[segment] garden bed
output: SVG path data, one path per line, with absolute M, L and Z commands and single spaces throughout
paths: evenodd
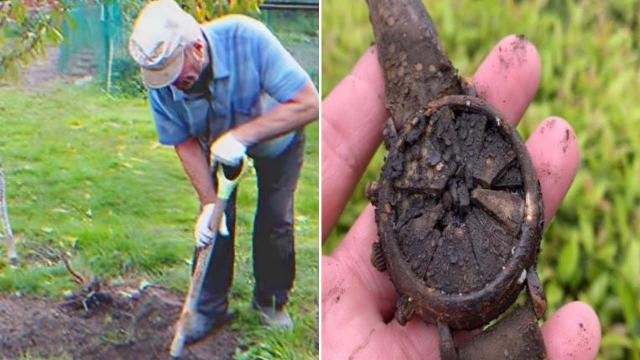
M 113 299 L 111 303 L 101 305 L 88 317 L 82 317 L 83 310 L 70 308 L 62 302 L 26 297 L 8 296 L 0 297 L 0 358 L 65 358 L 98 359 L 165 359 L 169 357 L 168 349 L 173 335 L 173 327 L 182 306 L 182 298 L 159 287 L 150 287 L 140 294 L 136 288 L 121 286 L 107 289 Z M 220 359 L 232 359 L 236 346 L 234 336 L 228 329 L 224 329 L 186 348 L 184 359 L 210 359 L 214 356 Z

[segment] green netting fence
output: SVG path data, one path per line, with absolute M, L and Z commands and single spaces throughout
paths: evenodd
M 132 19 L 124 17 L 124 12 L 120 4 L 116 2 L 108 4 L 88 4 L 75 7 L 70 13 L 63 26 L 63 35 L 65 39 L 60 48 L 59 68 L 62 72 L 77 76 L 87 75 L 92 76 L 101 83 L 107 92 L 134 92 L 143 90 L 142 84 L 133 80 L 138 74 L 135 64 L 127 52 L 127 43 Z M 135 15 L 130 8 L 127 13 Z M 133 89 L 121 88 L 127 85 Z
M 88 2 L 74 7 L 65 20 L 62 31 L 65 40 L 60 46 L 58 65 L 61 72 L 77 78 L 85 77 L 96 81 L 107 93 L 138 96 L 147 93 L 140 80 L 138 67 L 128 54 L 127 45 L 133 21 L 144 2 L 127 2 L 112 1 L 103 3 Z M 317 86 L 319 65 L 318 0 L 276 1 L 263 1 L 263 5 L 278 3 L 278 7 L 263 6 L 259 14 L 253 15 L 265 23 L 280 39 L 287 48 L 309 73 Z

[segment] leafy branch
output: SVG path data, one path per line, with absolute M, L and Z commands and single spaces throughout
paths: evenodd
M 17 74 L 17 63 L 25 64 L 37 58 L 45 53 L 45 46 L 48 42 L 59 43 L 63 40 L 60 30 L 66 7 L 61 3 L 53 2 L 45 4 L 37 3 L 38 7 L 29 7 L 22 1 L 6 1 L 0 4 L 0 25 L 4 31 L 0 35 L 1 44 L 5 45 L 0 51 L 0 78 L 15 78 Z

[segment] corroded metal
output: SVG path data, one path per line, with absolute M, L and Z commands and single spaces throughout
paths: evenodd
M 491 105 L 474 95 L 474 91 L 458 77 L 457 72 L 445 54 L 430 16 L 419 0 L 368 0 L 371 20 L 376 38 L 379 59 L 385 74 L 386 105 L 392 117 L 384 127 L 383 137 L 388 153 L 378 181 L 367 187 L 366 195 L 374 205 L 379 238 L 373 247 L 372 261 L 378 270 L 387 271 L 400 296 L 396 309 L 396 320 L 403 325 L 413 313 L 430 323 L 438 324 L 441 336 L 441 350 L 448 358 L 458 356 L 446 336 L 451 329 L 476 329 L 497 318 L 510 307 L 526 284 L 534 305 L 522 311 L 531 310 L 533 315 L 505 317 L 498 329 L 504 331 L 520 320 L 541 317 L 547 303 L 535 269 L 543 227 L 543 208 L 541 191 L 531 160 L 521 137 Z M 483 345 L 491 335 L 485 335 Z

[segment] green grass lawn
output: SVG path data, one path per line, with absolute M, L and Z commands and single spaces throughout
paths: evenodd
M 75 288 L 71 278 L 57 258 L 57 253 L 63 249 L 72 254 L 72 266 L 82 274 L 101 276 L 117 282 L 145 278 L 181 292 L 186 292 L 189 279 L 189 263 L 193 249 L 192 229 L 198 208 L 197 198 L 172 148 L 158 145 L 155 129 L 147 102 L 135 99 L 111 99 L 95 89 L 58 86 L 53 92 L 41 93 L 9 87 L 0 88 L 0 156 L 6 176 L 10 217 L 22 260 L 18 267 L 9 266 L 4 255 L 0 262 L 0 291 L 47 296 L 58 299 L 64 290 Z M 296 232 L 297 276 L 290 309 L 297 326 L 294 331 L 272 331 L 259 325 L 257 315 L 250 307 L 253 285 L 251 250 L 252 223 L 256 201 L 255 175 L 243 180 L 238 198 L 237 243 L 235 278 L 231 294 L 231 306 L 239 310 L 240 318 L 232 327 L 249 350 L 239 358 L 317 358 L 318 296 L 318 127 L 317 123 L 307 128 L 306 157 L 296 201 Z
M 538 47 L 543 63 L 542 79 L 538 93 L 524 117 L 519 129 L 525 138 L 545 116 L 553 114 L 565 117 L 576 130 L 582 155 L 581 167 L 571 189 L 544 236 L 539 264 L 550 307 L 549 315 L 562 304 L 575 299 L 586 301 L 596 309 L 602 324 L 603 336 L 600 359 L 640 359 L 640 173 L 640 107 L 637 100 L 640 92 L 640 0 L 586 2 L 573 0 L 497 1 L 481 1 L 462 0 L 454 2 L 429 1 L 429 8 L 448 54 L 461 74 L 470 76 L 494 44 L 507 34 L 525 34 Z M 336 0 L 324 0 L 323 5 L 323 34 L 322 89 L 325 97 L 373 42 L 365 1 L 347 2 Z M 324 251 L 329 252 L 338 243 L 365 205 L 364 183 L 377 177 L 384 154 L 380 150 L 368 168 L 364 180 L 359 185 Z

